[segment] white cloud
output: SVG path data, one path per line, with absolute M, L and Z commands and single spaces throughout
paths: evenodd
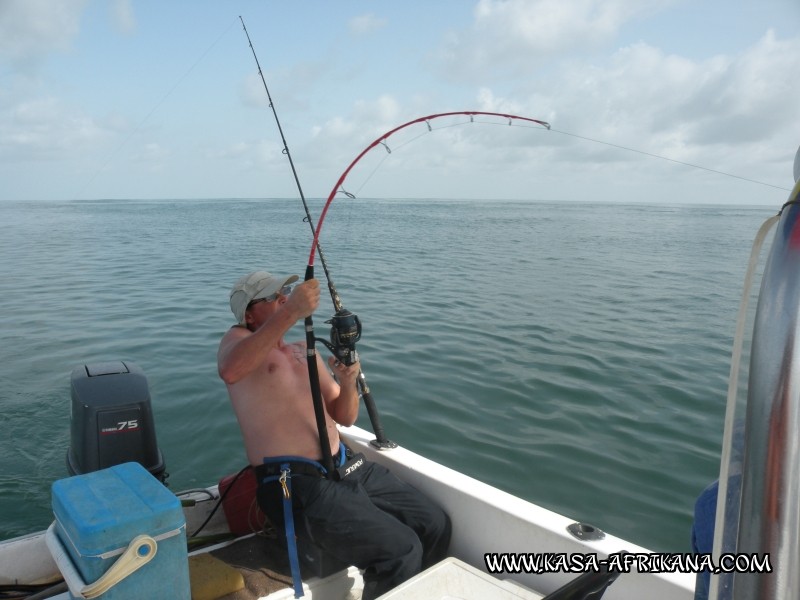
M 638 16 L 655 10 L 665 2 L 632 0 L 576 0 L 568 2 L 561 0 L 480 0 L 475 8 L 473 26 L 468 30 L 449 33 L 439 54 L 442 75 L 454 79 L 484 79 L 491 76 L 529 72 L 546 60 L 551 61 L 557 55 L 611 41 L 625 23 Z
M 265 74 L 307 194 L 327 194 L 340 173 L 376 136 L 420 115 L 460 108 L 517 114 L 550 121 L 555 129 L 779 184 L 785 183 L 800 136 L 800 81 L 791 75 L 800 71 L 800 38 L 770 33 L 737 52 L 697 59 L 670 38 L 676 13 L 645 21 L 640 10 L 654 11 L 673 0 L 476 0 L 468 26 L 448 34 L 441 62 L 424 65 L 447 68 L 429 80 L 425 68 L 414 71 L 414 78 L 387 77 L 381 60 L 379 79 L 367 79 L 372 72 L 334 45 L 343 40 L 318 40 L 320 51 L 275 62 Z M 133 120 L 124 104 L 101 96 L 109 87 L 131 85 L 130 80 L 81 83 L 67 69 L 88 56 L 69 52 L 87 0 L 60 2 L 0 0 L 0 71 L 6 71 L 0 91 L 0 159 L 13 166 L 62 159 L 65 174 L 96 170 L 96 164 L 123 141 L 143 171 L 164 164 L 164 173 L 179 170 L 199 156 L 203 170 L 236 173 L 235 185 L 269 176 L 268 190 L 277 190 L 288 171 L 255 63 L 240 81 L 239 94 L 247 120 L 261 125 L 240 127 L 242 114 L 234 122 L 210 128 L 190 144 L 182 140 L 179 129 L 186 115 L 181 114 L 173 128 L 145 132 L 151 146 L 133 147 Z M 351 174 L 348 189 L 357 193 L 366 180 L 365 194 L 486 196 L 517 187 L 519 197 L 538 197 L 536 184 L 544 177 L 566 198 L 577 173 L 591 173 L 596 188 L 613 188 L 618 183 L 652 185 L 661 162 L 570 136 L 487 125 L 447 127 L 444 118 L 430 137 L 424 125 L 408 128 L 389 139 L 390 154 L 377 146 Z M 85 25 L 132 32 L 137 26 L 130 0 L 114 0 L 100 7 L 102 18 L 85 19 Z M 386 27 L 386 20 L 362 13 L 348 23 L 354 36 Z M 62 53 L 52 69 L 39 69 L 47 55 Z M 100 86 L 87 102 L 82 93 L 93 85 Z M 674 44 L 669 52 L 658 46 L 655 39 Z M 169 182 L 190 182 L 193 178 L 174 176 Z M 89 31 L 81 47 L 94 39 Z M 403 31 L 382 30 L 389 37 Z M 87 71 L 83 61 L 75 74 Z
M 682 153 L 686 157 L 697 157 L 711 146 L 737 146 L 740 151 L 752 144 L 775 142 L 800 119 L 800 104 L 792 100 L 800 95 L 800 81 L 785 74 L 800 71 L 800 39 L 777 41 L 771 32 L 754 45 L 736 57 L 716 57 L 703 61 L 694 61 L 674 56 L 667 56 L 657 50 L 641 44 L 618 52 L 609 70 L 597 72 L 598 84 L 590 104 L 603 107 L 603 118 L 614 122 L 630 142 L 639 137 L 645 143 L 654 140 L 660 150 Z
M 477 97 L 478 110 L 489 112 L 496 112 L 510 114 L 521 114 L 525 111 L 523 105 L 517 100 L 496 97 L 490 88 L 483 87 L 478 90 Z
M 232 168 L 238 173 L 255 173 L 261 175 L 268 172 L 273 172 L 285 173 L 287 165 L 287 158 L 283 155 L 280 145 L 273 139 L 265 140 L 250 140 L 233 142 L 222 147 L 210 147 L 200 154 L 210 168 L 222 161 L 222 170 L 229 173 Z
M 315 126 L 312 130 L 315 144 L 330 144 L 335 147 L 345 143 L 351 147 L 359 143 L 372 139 L 392 126 L 397 125 L 404 115 L 401 109 L 401 103 L 393 96 L 385 94 L 371 101 L 358 100 L 354 103 L 350 114 L 346 116 L 336 116 L 329 119 L 321 126 Z
M 313 159 L 315 165 L 347 165 L 364 146 L 389 129 L 400 124 L 407 113 L 403 111 L 401 103 L 393 96 L 385 94 L 373 100 L 359 100 L 354 103 L 350 114 L 343 116 L 339 115 L 329 119 L 322 124 L 312 128 L 312 147 L 302 150 L 302 155 Z
M 44 160 L 63 159 L 73 155 L 78 150 L 84 150 L 108 138 L 109 132 L 107 128 L 100 125 L 90 117 L 52 97 L 28 99 L 0 112 L 0 156 L 6 161 Z
M 0 61 L 7 62 L 18 68 L 36 64 L 45 56 L 53 50 L 65 50 L 78 33 L 80 16 L 88 0 L 61 0 L 57 2 L 46 0 L 3 0 L 0 4 Z
M 669 0 L 649 2 L 626 0 L 479 0 L 471 27 L 449 33 L 440 56 L 441 76 L 477 86 L 476 101 L 482 110 L 517 113 L 553 122 L 553 128 L 743 176 L 780 184 L 785 179 L 780 171 L 800 140 L 800 103 L 792 100 L 800 96 L 800 81 L 790 74 L 800 72 L 800 36 L 782 40 L 769 31 L 756 43 L 734 55 L 716 55 L 702 60 L 664 50 L 642 41 L 618 49 L 610 55 L 583 51 L 612 43 L 624 24 L 666 6 Z M 611 146 L 551 135 L 551 156 L 565 164 L 576 165 L 584 161 L 630 169 L 635 156 Z M 524 162 L 527 155 L 514 151 L 507 160 Z M 516 143 L 500 135 L 496 144 Z
M 482 86 L 475 95 L 481 110 L 515 113 L 549 121 L 558 130 L 782 186 L 788 179 L 788 168 L 800 138 L 800 103 L 793 100 L 800 96 L 800 81 L 786 74 L 800 72 L 800 38 L 779 40 L 771 31 L 735 56 L 716 56 L 702 61 L 671 54 L 641 42 L 618 50 L 602 65 L 568 60 L 547 75 L 534 78 L 503 94 L 498 87 Z M 646 178 L 651 171 L 670 172 L 669 164 L 609 146 L 569 136 L 547 134 L 550 156 L 556 163 L 583 169 L 588 165 L 602 165 L 630 173 L 632 178 Z M 522 165 L 530 154 L 514 149 L 503 160 Z M 508 136 L 500 136 L 491 143 L 512 148 L 518 141 Z
M 40 67 L 50 53 L 68 51 L 72 41 L 79 33 L 80 18 L 87 0 L 67 0 L 55 3 L 44 0 L 2 0 L 0 4 L 0 64 L 6 64 L 10 72 L 4 76 L 6 84 L 0 92 L 0 155 L 4 160 L 16 163 L 27 160 L 51 160 L 67 156 L 76 149 L 85 148 L 104 137 L 104 129 L 83 112 L 42 90 Z
M 534 198 L 546 178 L 551 190 L 578 193 L 563 182 L 592 180 L 602 190 L 631 189 L 639 185 L 643 197 L 673 202 L 677 181 L 695 180 L 693 201 L 722 201 L 705 195 L 711 181 L 734 184 L 732 179 L 631 152 L 624 147 L 777 185 L 790 185 L 791 162 L 800 139 L 800 102 L 800 81 L 785 75 L 800 72 L 800 38 L 779 40 L 769 32 L 756 43 L 735 55 L 697 60 L 666 52 L 642 42 L 619 49 L 601 65 L 568 60 L 550 73 L 505 91 L 488 85 L 478 87 L 473 100 L 476 110 L 516 114 L 551 122 L 554 131 L 470 125 L 446 128 L 444 121 L 436 122 L 433 135 L 416 140 L 427 133 L 423 125 L 404 131 L 387 141 L 393 152 L 390 157 L 378 146 L 350 174 L 346 189 L 356 193 L 378 168 L 365 193 L 391 189 L 425 196 L 425 186 L 409 189 L 417 182 L 431 181 L 430 192 L 492 194 L 499 187 L 530 189 Z M 346 165 L 373 138 L 405 121 L 421 115 L 400 98 L 388 95 L 353 103 L 350 113 L 331 119 L 316 129 L 313 152 L 319 165 Z M 763 188 L 745 189 L 757 202 Z M 602 144 L 559 132 L 565 132 L 606 142 Z M 397 177 L 379 182 L 380 177 Z
M 136 29 L 136 20 L 129 0 L 114 0 L 111 7 L 113 23 L 118 31 L 125 34 L 132 34 Z
M 263 83 L 258 73 L 252 73 L 245 78 L 242 82 L 239 89 L 239 97 L 243 105 L 252 108 L 269 108 L 269 103 L 268 98 L 264 88 Z
M 290 111 L 295 112 L 302 112 L 308 109 L 308 98 L 323 77 L 329 73 L 332 66 L 324 61 L 318 62 L 302 62 L 292 63 L 291 68 L 272 72 L 264 70 L 264 75 L 271 94 L 280 115 Z M 261 109 L 269 107 L 269 100 L 260 75 L 255 71 L 248 75 L 242 82 L 239 89 L 239 98 L 245 107 Z
M 355 104 L 354 116 L 357 122 L 375 123 L 379 123 L 381 127 L 395 123 L 399 117 L 401 109 L 400 104 L 392 95 L 384 94 L 377 98 L 374 102 L 358 101 Z
M 387 21 L 386 19 L 378 17 L 370 13 L 368 14 L 360 15 L 352 18 L 348 23 L 351 33 L 358 35 L 364 35 L 372 33 L 386 26 Z
M 251 152 L 253 144 L 246 142 L 235 142 L 226 147 L 205 153 L 208 158 L 216 158 L 237 160 Z

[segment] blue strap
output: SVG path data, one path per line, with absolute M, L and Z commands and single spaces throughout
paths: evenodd
M 327 470 L 325 468 L 320 462 L 300 456 L 292 455 L 283 455 L 279 456 L 267 457 L 263 458 L 263 464 L 280 464 L 290 462 L 298 462 L 310 464 L 321 470 L 322 474 L 327 474 Z M 338 466 L 342 466 L 346 461 L 346 448 L 343 442 L 340 441 L 339 452 L 340 457 Z
M 311 464 L 320 469 L 323 474 L 328 472 L 319 462 L 298 456 L 265 457 L 262 462 L 269 464 L 280 463 L 281 475 L 264 478 L 264 482 L 279 480 L 283 491 L 283 505 L 285 532 L 288 548 L 288 555 L 295 594 L 295 598 L 300 598 L 304 596 L 301 577 L 294 522 L 291 495 L 291 471 L 289 462 L 302 462 Z M 339 467 L 346 462 L 345 445 L 340 441 L 340 456 Z
M 288 455 L 281 455 L 283 456 L 266 457 L 262 460 L 264 464 L 281 464 L 281 469 L 284 463 L 304 463 L 309 464 L 321 470 L 324 475 L 328 472 L 320 462 L 300 456 Z
M 282 474 L 280 479 L 283 490 L 283 504 L 285 531 L 288 547 L 288 555 L 295 594 L 295 598 L 304 597 L 296 540 L 291 495 L 291 477 L 289 463 L 283 463 L 281 467 Z

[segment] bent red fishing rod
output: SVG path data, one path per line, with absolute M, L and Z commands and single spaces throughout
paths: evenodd
M 414 119 L 392 129 L 377 138 L 361 151 L 344 171 L 339 178 L 331 191 L 323 208 L 317 225 L 307 267 L 310 268 L 313 276 L 313 269 L 315 254 L 319 249 L 319 237 L 323 222 L 334 198 L 340 192 L 352 198 L 353 194 L 344 191 L 343 186 L 345 180 L 351 171 L 365 155 L 378 145 L 383 145 L 387 151 L 391 152 L 387 142 L 388 138 L 400 131 L 415 124 L 426 123 L 428 130 L 432 132 L 431 121 L 445 117 L 460 116 L 470 116 L 470 122 L 474 122 L 474 116 L 483 116 L 500 117 L 508 120 L 508 125 L 512 125 L 515 121 L 528 122 L 539 125 L 549 130 L 550 124 L 541 120 L 504 113 L 480 111 L 454 111 L 452 112 L 438 113 Z
M 508 120 L 509 126 L 516 121 L 533 123 L 550 130 L 549 123 L 536 119 L 503 113 L 479 111 L 456 111 L 434 114 L 414 119 L 394 128 L 377 138 L 360 152 L 343 172 L 332 189 L 323 208 L 316 226 L 312 245 L 304 279 L 308 280 L 314 277 L 314 264 L 315 256 L 318 252 L 322 261 L 319 243 L 319 237 L 324 220 L 335 197 L 340 192 L 353 199 L 354 195 L 344 190 L 343 185 L 346 178 L 359 161 L 378 145 L 383 145 L 387 151 L 391 152 L 386 140 L 396 133 L 406 128 L 419 123 L 427 123 L 428 131 L 432 131 L 431 121 L 445 117 L 466 116 L 473 122 L 475 116 L 483 116 L 500 117 Z M 334 301 L 336 313 L 332 319 L 325 323 L 332 323 L 331 337 L 333 342 L 349 349 L 355 354 L 355 343 L 360 338 L 361 326 L 356 316 L 342 307 L 340 302 Z M 366 405 L 372 419 L 372 412 L 375 408 L 364 379 L 363 371 L 359 375 L 359 384 L 363 385 L 362 390 L 367 390 L 364 396 Z M 310 315 L 306 320 L 307 341 L 314 341 L 313 320 Z M 341 338 L 334 342 L 336 335 Z M 326 276 L 329 274 L 325 268 Z
M 344 308 L 329 271 L 316 235 L 316 231 L 301 184 L 270 93 L 257 56 L 241 15 L 241 21 L 271 108 L 283 145 L 282 153 L 287 156 L 306 216 L 303 221 L 308 222 L 314 237 L 314 246 L 320 258 L 326 278 L 330 295 L 334 306 L 335 314 L 327 323 L 331 324 L 330 342 L 314 336 L 313 322 L 311 316 L 305 319 L 308 370 L 317 427 L 320 440 L 323 463 L 329 477 L 333 476 L 335 470 L 331 453 L 320 386 L 315 347 L 317 340 L 327 346 L 338 360 L 349 366 L 359 360 L 355 345 L 361 335 L 361 324 L 357 316 Z M 398 445 L 387 439 L 363 372 L 360 369 L 357 380 L 360 394 L 366 407 L 376 439 L 370 443 L 381 449 Z M 313 278 L 313 267 L 306 271 L 305 280 Z

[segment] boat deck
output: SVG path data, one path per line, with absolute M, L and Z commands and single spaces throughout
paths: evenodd
M 215 487 L 196 493 L 183 493 L 178 495 L 193 504 L 186 514 L 190 545 L 190 556 L 208 554 L 237 570 L 242 575 L 245 587 L 239 591 L 222 596 L 222 600 L 258 600 L 285 589 L 285 595 L 278 594 L 278 598 L 294 598 L 291 574 L 286 547 L 271 524 L 267 523 L 262 528 L 256 525 L 258 519 L 247 519 L 252 532 L 233 539 L 225 539 L 230 533 L 224 511 L 215 509 L 219 501 L 219 490 Z M 353 573 L 339 571 L 337 577 L 326 578 L 324 582 L 303 568 L 301 573 L 304 584 L 314 587 L 324 586 L 328 579 L 336 579 L 329 587 L 336 589 L 335 597 L 348 600 L 360 598 L 361 581 L 356 569 Z M 319 590 L 318 594 L 322 597 L 329 596 Z M 247 508 L 251 514 L 254 509 L 254 505 Z M 225 541 L 216 542 L 221 535 Z M 206 543 L 201 542 L 206 535 Z M 199 538 L 195 537 L 200 530 Z
M 190 556 L 195 557 L 210 555 L 241 574 L 245 586 L 233 592 L 212 595 L 218 600 L 258 600 L 266 597 L 280 599 L 294 598 L 290 569 L 286 551 L 272 530 L 265 530 L 258 533 L 213 545 L 195 549 Z M 351 572 L 343 571 L 323 580 L 313 578 L 311 573 L 302 572 L 304 584 L 317 588 L 331 587 L 332 596 L 322 589 L 314 589 L 317 593 L 307 597 L 334 597 L 341 600 L 361 600 L 361 583 Z M 68 600 L 66 584 L 53 582 L 41 589 L 35 598 L 52 598 L 56 600 Z M 193 598 L 198 590 L 201 597 L 208 597 L 209 589 L 202 586 L 196 591 L 193 582 Z M 225 589 L 225 584 L 218 583 L 210 589 Z M 207 581 L 215 579 L 207 575 L 203 578 Z M 197 568 L 206 568 L 207 562 Z
M 223 547 L 210 551 L 211 555 L 239 571 L 244 579 L 245 587 L 239 591 L 223 596 L 223 600 L 254 600 L 271 594 L 281 589 L 291 587 L 292 583 L 289 565 L 285 550 L 270 531 L 241 539 Z

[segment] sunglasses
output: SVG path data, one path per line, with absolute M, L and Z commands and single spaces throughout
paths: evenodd
M 277 292 L 269 296 L 262 298 L 254 300 L 248 304 L 248 308 L 256 304 L 264 302 L 265 303 L 269 303 L 273 302 L 278 299 L 279 296 L 286 296 L 290 295 L 293 285 L 285 285 Z

